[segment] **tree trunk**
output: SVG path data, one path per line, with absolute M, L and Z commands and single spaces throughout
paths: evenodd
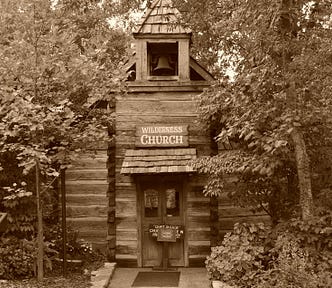
M 313 215 L 313 200 L 311 182 L 311 176 L 309 158 L 307 153 L 306 148 L 305 142 L 303 138 L 303 134 L 297 129 L 295 128 L 292 133 L 291 136 L 294 144 L 297 167 L 298 180 L 300 193 L 300 203 L 302 215 L 302 219 L 306 220 Z
M 40 160 L 36 159 L 36 184 L 37 216 L 37 242 L 38 246 L 37 251 L 37 277 L 38 281 L 43 281 L 44 274 L 43 263 L 43 251 L 44 247 L 43 236 L 43 228 L 42 211 L 40 187 L 40 176 L 39 161 Z

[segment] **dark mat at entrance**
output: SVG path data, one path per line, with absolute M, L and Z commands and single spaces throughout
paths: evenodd
M 179 284 L 180 272 L 139 272 L 134 281 L 132 285 L 132 287 L 178 287 Z

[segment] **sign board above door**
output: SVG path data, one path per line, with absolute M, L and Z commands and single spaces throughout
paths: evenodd
M 136 147 L 189 147 L 188 134 L 188 125 L 172 124 L 174 125 L 164 124 L 166 125 L 160 124 L 150 124 L 152 125 L 136 126 L 136 141 L 135 143 Z

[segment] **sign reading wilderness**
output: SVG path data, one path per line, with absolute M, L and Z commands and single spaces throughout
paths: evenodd
M 142 126 L 136 126 L 136 147 L 185 147 L 189 146 L 188 135 L 188 125 L 146 125 Z

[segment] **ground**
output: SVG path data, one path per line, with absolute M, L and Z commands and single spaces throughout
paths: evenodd
M 0 288 L 40 288 L 44 287 L 51 288 L 62 288 L 66 287 L 75 288 L 86 288 L 90 287 L 90 275 L 82 275 L 77 273 L 69 274 L 67 278 L 63 278 L 62 276 L 57 276 L 45 277 L 43 282 L 39 283 L 36 279 L 12 280 L 0 280 Z

